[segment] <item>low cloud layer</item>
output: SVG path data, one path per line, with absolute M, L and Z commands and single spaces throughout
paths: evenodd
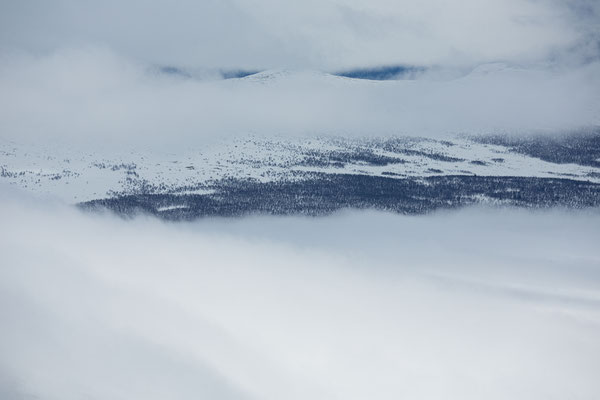
M 106 215 L 84 215 L 72 209 L 3 194 L 1 204 L 0 253 L 0 394 L 3 399 L 37 398 L 46 399 L 154 399 L 173 398 L 332 399 L 397 398 L 499 399 L 596 398 L 599 391 L 600 329 L 600 261 L 597 245 L 600 222 L 598 214 L 475 210 L 417 218 L 373 213 L 350 213 L 322 219 L 280 218 L 251 218 L 240 220 L 206 220 L 197 223 L 172 225 L 141 218 L 128 222 Z
M 228 135 L 258 134 L 275 135 L 304 135 L 308 134 L 369 136 L 388 135 L 442 136 L 452 134 L 561 132 L 600 125 L 600 64 L 594 63 L 571 68 L 523 68 L 500 64 L 484 64 L 463 76 L 441 79 L 440 71 L 425 73 L 415 80 L 375 82 L 337 77 L 319 72 L 274 70 L 240 80 L 199 80 L 162 74 L 146 65 L 117 55 L 109 49 L 93 47 L 60 51 L 49 56 L 5 56 L 0 65 L 0 130 L 2 137 L 17 140 L 44 140 L 100 144 L 128 142 L 140 145 L 153 144 L 187 146 Z

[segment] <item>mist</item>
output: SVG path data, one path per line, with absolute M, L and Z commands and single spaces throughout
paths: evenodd
M 166 145 L 183 148 L 230 136 L 254 134 L 272 136 L 340 135 L 364 137 L 398 135 L 441 137 L 458 134 L 514 133 L 518 134 L 566 132 L 600 125 L 600 64 L 593 63 L 570 68 L 546 67 L 525 68 L 501 63 L 479 66 L 462 76 L 440 79 L 440 71 L 425 73 L 413 80 L 376 82 L 332 76 L 319 71 L 293 70 L 276 70 L 241 79 L 217 80 L 200 80 L 160 74 L 150 66 L 119 55 L 108 48 L 87 47 L 60 51 L 48 56 L 35 56 L 22 53 L 5 57 L 0 65 L 0 130 L 3 138 L 18 141 L 100 145 L 145 145 L 162 148 Z
M 168 224 L 145 216 L 126 221 L 108 214 L 84 214 L 72 208 L 5 190 L 1 199 L 0 262 L 0 390 L 3 399 L 125 399 L 198 398 L 307 399 L 422 398 L 501 399 L 594 398 L 600 389 L 596 374 L 600 367 L 600 256 L 597 245 L 600 234 L 600 215 L 596 212 L 539 211 L 533 212 L 504 209 L 476 209 L 411 217 L 372 212 L 343 212 L 327 218 L 282 218 L 206 219 L 190 223 Z

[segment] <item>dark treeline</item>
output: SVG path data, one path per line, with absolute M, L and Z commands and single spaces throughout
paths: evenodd
M 600 184 L 567 179 L 512 177 L 454 176 L 431 177 L 420 179 L 401 179 L 360 175 L 334 174 L 314 174 L 308 179 L 263 183 L 252 180 L 224 179 L 213 186 L 215 192 L 210 194 L 168 194 L 146 193 L 123 195 L 78 204 L 82 208 L 88 210 L 108 209 L 126 217 L 142 213 L 155 215 L 168 220 L 187 220 L 210 216 L 238 216 L 250 214 L 285 215 L 326 215 L 345 208 L 385 210 L 405 214 L 421 214 L 440 209 L 450 209 L 476 204 L 538 208 L 560 207 L 574 209 L 600 207 Z

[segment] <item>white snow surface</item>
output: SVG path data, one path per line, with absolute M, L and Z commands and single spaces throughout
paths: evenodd
M 575 164 L 557 164 L 515 152 L 504 146 L 485 144 L 462 137 L 445 140 L 406 138 L 401 145 L 409 154 L 386 151 L 374 144 L 378 139 L 356 139 L 329 137 L 294 138 L 249 136 L 230 138 L 199 148 L 187 148 L 181 151 L 161 151 L 138 148 L 122 149 L 118 152 L 104 152 L 98 149 L 85 151 L 62 145 L 23 144 L 0 139 L 0 181 L 16 186 L 38 195 L 58 198 L 69 203 L 74 203 L 108 197 L 117 193 L 171 193 L 212 194 L 211 183 L 225 178 L 252 179 L 262 182 L 281 180 L 303 179 L 303 173 L 310 172 L 380 176 L 399 179 L 449 175 L 508 176 L 520 177 L 563 178 L 600 183 L 600 168 Z M 366 151 L 370 154 L 401 159 L 402 163 L 379 165 L 353 160 L 340 164 L 319 165 L 305 162 L 314 154 L 321 155 L 331 152 L 347 153 Z M 452 157 L 458 161 L 443 161 L 426 155 Z

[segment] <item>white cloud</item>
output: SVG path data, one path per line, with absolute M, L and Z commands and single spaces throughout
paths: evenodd
M 344 214 L 324 219 L 252 218 L 241 220 L 208 220 L 176 225 L 140 218 L 127 222 L 108 216 L 81 215 L 73 210 L 4 195 L 1 204 L 0 250 L 2 257 L 0 272 L 0 391 L 7 399 L 30 395 L 46 399 L 209 398 L 299 399 L 430 398 L 487 399 L 569 397 L 592 399 L 598 394 L 600 303 L 597 240 L 600 223 L 598 214 L 531 213 L 512 211 L 469 211 L 416 218 L 372 213 Z
M 428 136 L 441 136 L 452 133 L 563 131 L 600 124 L 600 66 L 596 63 L 576 68 L 524 69 L 497 64 L 480 67 L 464 77 L 438 80 L 426 74 L 413 81 L 372 82 L 340 78 L 320 73 L 302 72 L 265 73 L 268 79 L 220 80 L 192 80 L 158 75 L 145 65 L 117 55 L 108 48 L 91 48 L 64 50 L 42 58 L 29 55 L 6 57 L 0 65 L 0 135 L 17 140 L 51 140 L 98 144 L 130 142 L 135 144 L 188 146 L 223 136 L 253 133 L 271 135 L 335 134 L 364 136 L 398 134 Z

